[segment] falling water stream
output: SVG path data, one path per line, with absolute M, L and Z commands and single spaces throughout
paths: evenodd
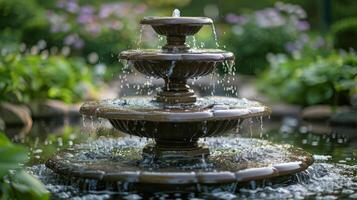
M 145 26 L 145 25 L 140 24 L 140 28 L 139 37 L 137 43 L 136 42 L 137 49 L 141 49 L 142 41 L 143 37 L 143 33 Z
M 214 23 L 212 23 L 211 27 L 212 25 L 212 30 L 214 37 L 216 48 L 219 48 L 221 46 L 219 44 L 217 35 L 216 30 Z

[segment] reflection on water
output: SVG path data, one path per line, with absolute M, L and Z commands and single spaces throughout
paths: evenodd
M 278 143 L 287 143 L 300 147 L 313 154 L 316 161 L 307 171 L 299 174 L 281 183 L 277 184 L 273 182 L 265 181 L 261 183 L 252 183 L 236 192 L 228 188 L 201 188 L 201 192 L 197 193 L 163 193 L 150 194 L 151 197 L 169 199 L 179 198 L 184 199 L 188 198 L 205 199 L 209 198 L 214 199 L 253 199 L 320 198 L 326 199 L 347 198 L 357 198 L 357 139 L 355 131 L 347 129 L 330 129 L 330 132 L 324 134 L 311 132 L 311 125 L 306 125 L 300 126 L 293 119 L 283 120 L 283 126 L 279 123 L 265 123 L 263 127 L 260 126 L 259 119 L 252 119 L 252 124 L 246 119 L 246 126 L 242 128 L 239 132 L 243 137 L 260 137 L 262 128 L 264 131 L 262 138 Z M 70 147 L 75 144 L 81 143 L 103 137 L 120 137 L 122 134 L 108 127 L 106 123 L 100 120 L 92 122 L 89 118 L 89 121 L 85 121 L 85 127 L 75 125 L 78 123 L 58 123 L 62 126 L 55 126 L 55 122 L 50 123 L 44 122 L 35 122 L 34 128 L 31 133 L 20 141 L 31 147 L 31 159 L 28 165 L 28 171 L 40 178 L 54 195 L 54 199 L 146 199 L 148 194 L 142 194 L 123 192 L 115 193 L 81 192 L 75 186 L 68 186 L 66 182 L 46 168 L 43 164 L 45 160 L 61 149 Z M 248 125 L 253 124 L 253 128 Z

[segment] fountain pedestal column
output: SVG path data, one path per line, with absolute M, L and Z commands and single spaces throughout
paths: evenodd
M 160 162 L 160 160 L 164 162 L 168 160 L 178 160 L 180 161 L 185 160 L 189 161 L 200 160 L 209 156 L 209 149 L 202 145 L 198 144 L 198 138 L 191 141 L 166 141 L 156 140 L 156 144 L 150 144 L 145 146 L 143 150 L 143 158 L 151 158 L 156 161 Z
M 186 36 L 184 35 L 180 35 L 182 36 L 167 36 L 167 43 L 166 45 L 161 48 L 169 52 L 184 52 L 188 50 L 189 48 L 189 46 L 185 44 L 186 40 Z
M 182 80 L 165 78 L 165 87 L 162 88 L 162 91 L 158 92 L 156 99 L 157 102 L 170 103 L 168 104 L 183 103 L 192 103 L 196 102 L 196 95 L 195 95 L 193 90 L 187 85 L 186 80 Z

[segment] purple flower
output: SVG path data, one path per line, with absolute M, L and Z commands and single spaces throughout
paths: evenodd
M 60 0 L 62 1 L 58 1 L 56 5 L 58 8 L 65 8 L 66 3 L 65 2 L 64 0 Z
M 102 28 L 101 27 L 99 23 L 94 22 L 92 23 L 91 23 L 87 25 L 86 24 L 86 28 L 85 26 L 86 30 L 94 36 L 96 36 L 100 33 Z
M 65 45 L 72 46 L 77 49 L 79 49 L 83 47 L 84 45 L 84 41 L 76 34 L 71 34 L 66 37 L 65 36 L 64 43 Z
M 237 16 L 237 15 L 233 13 L 228 13 L 230 14 L 227 14 L 225 18 L 228 23 L 234 24 L 239 22 L 239 16 Z
M 288 42 L 284 44 L 284 46 L 285 50 L 291 53 L 299 50 L 298 46 L 293 42 Z
M 300 19 L 304 19 L 308 16 L 307 15 L 304 9 L 299 6 L 296 5 L 295 9 L 295 13 Z
M 134 11 L 135 11 L 136 14 L 142 14 L 147 10 L 147 6 L 144 4 L 140 4 L 140 5 L 136 7 Z
M 72 45 L 78 37 L 78 35 L 76 34 L 71 34 L 67 36 L 66 36 L 64 40 L 64 43 L 67 45 Z
M 301 31 L 305 31 L 309 29 L 310 28 L 310 24 L 306 21 L 298 21 L 297 24 L 297 29 Z
M 259 11 L 257 11 L 253 14 L 255 14 L 255 23 L 259 26 L 264 28 L 275 27 L 284 25 L 286 21 L 283 17 L 278 11 L 277 9 L 273 8 L 266 8 L 266 9 Z
M 51 25 L 50 29 L 52 33 L 62 32 L 66 32 L 70 29 L 70 25 L 66 22 L 67 18 L 65 15 L 60 15 L 56 14 L 51 11 L 48 11 L 46 15 L 48 20 Z
M 91 6 L 87 5 L 80 8 L 80 15 L 90 15 L 94 14 L 94 8 Z
M 308 41 L 310 40 L 308 35 L 304 33 L 304 34 L 301 35 L 298 40 L 302 43 L 306 44 L 306 43 L 310 42 Z
M 323 47 L 325 44 L 325 39 L 320 36 L 312 43 L 312 47 L 316 49 Z
M 74 48 L 79 49 L 83 48 L 84 44 L 84 41 L 81 39 L 78 40 L 77 39 L 73 45 Z
M 66 8 L 68 12 L 74 13 L 78 11 L 79 10 L 79 6 L 75 0 L 69 0 L 68 2 L 67 0 Z
M 95 20 L 94 9 L 92 6 L 87 6 L 89 5 L 85 6 L 84 6 L 80 8 L 79 14 L 77 18 L 77 22 L 83 24 L 89 23 Z
M 279 10 L 283 12 L 285 12 L 291 15 L 296 15 L 299 19 L 303 19 L 307 17 L 305 10 L 300 7 L 299 5 L 287 4 L 281 2 L 277 2 L 274 7 Z
M 239 25 L 234 25 L 232 29 L 232 32 L 237 35 L 242 35 L 244 33 L 244 29 Z
M 123 24 L 121 22 L 117 21 L 112 21 L 108 23 L 107 26 L 108 28 L 116 30 L 119 30 L 123 28 Z
M 106 18 L 112 15 L 114 15 L 118 17 L 126 17 L 128 18 L 133 15 L 133 10 L 135 10 L 135 8 L 132 8 L 132 4 L 128 3 L 121 2 L 119 3 L 110 3 L 102 5 L 99 11 L 99 17 L 102 18 Z
M 114 11 L 112 7 L 109 5 L 103 5 L 100 9 L 99 13 L 99 17 L 102 18 L 106 18 L 110 16 L 113 12 Z
M 83 24 L 89 23 L 93 21 L 94 21 L 94 16 L 89 14 L 82 14 L 77 17 L 77 22 Z

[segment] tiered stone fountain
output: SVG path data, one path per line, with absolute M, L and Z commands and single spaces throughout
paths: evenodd
M 80 180 L 88 187 L 88 180 L 96 180 L 96 189 L 107 189 L 110 184 L 115 191 L 120 183 L 126 183 L 125 189 L 130 185 L 136 189 L 158 185 L 165 188 L 197 189 L 197 184 L 222 184 L 243 182 L 296 173 L 305 169 L 313 162 L 311 156 L 299 149 L 285 146 L 275 146 L 265 141 L 229 138 L 209 139 L 205 142 L 199 142 L 199 138 L 218 136 L 237 127 L 246 118 L 265 116 L 271 113 L 269 108 L 255 101 L 230 97 L 207 97 L 199 98 L 187 84 L 188 79 L 204 76 L 213 72 L 220 63 L 234 60 L 234 55 L 230 52 L 214 49 L 191 49 L 185 43 L 186 37 L 195 34 L 205 25 L 212 25 L 212 19 L 203 17 L 147 17 L 142 20 L 141 24 L 149 25 L 160 35 L 166 36 L 167 44 L 159 50 L 132 50 L 122 52 L 119 57 L 132 63 L 135 69 L 145 75 L 164 79 L 165 85 L 155 97 L 127 97 L 111 100 L 84 103 L 79 112 L 83 115 L 108 119 L 115 128 L 125 133 L 140 137 L 152 138 L 154 142 L 147 144 L 134 138 L 99 141 L 90 144 L 78 145 L 74 148 L 61 152 L 46 163 L 48 167 L 58 174 Z M 253 146 L 272 155 L 259 155 L 250 161 L 238 158 L 244 154 Z M 285 156 L 274 156 L 280 153 Z

